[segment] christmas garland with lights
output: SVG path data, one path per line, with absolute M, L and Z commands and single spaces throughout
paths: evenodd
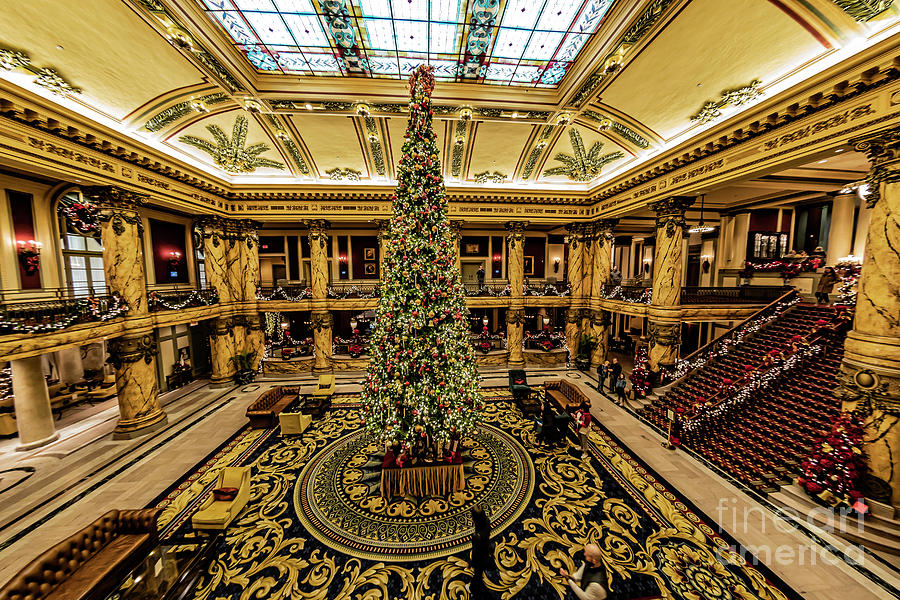
M 813 272 L 823 265 L 824 259 L 817 257 L 811 257 L 798 262 L 778 260 L 760 264 L 746 261 L 744 267 L 739 273 L 739 277 L 750 280 L 756 272 L 777 272 L 781 274 L 785 282 L 800 275 L 802 272 Z
M 181 302 L 173 303 L 163 298 L 155 291 L 151 292 L 148 296 L 148 308 L 150 312 L 162 310 L 180 310 L 194 307 L 207 306 L 219 303 L 219 297 L 217 291 L 213 288 L 206 290 L 194 290 Z
M 380 293 L 379 286 L 375 285 L 371 292 L 363 293 L 357 285 L 353 285 L 340 292 L 336 291 L 333 287 L 327 287 L 327 297 L 330 299 L 347 299 L 355 295 L 356 298 L 363 299 L 371 299 L 379 297 Z
M 109 296 L 110 300 L 106 310 L 102 310 L 100 298 L 93 297 L 82 298 L 65 305 L 67 312 L 62 315 L 54 315 L 55 320 L 47 322 L 33 322 L 36 317 L 29 316 L 20 320 L 4 319 L 0 320 L 0 335 L 13 334 L 33 334 L 53 332 L 81 323 L 94 322 L 105 322 L 125 315 L 130 310 L 127 304 L 118 294 L 114 293 Z M 10 305 L 7 310 L 14 309 L 15 305 Z
M 273 300 L 283 300 L 292 302 L 296 302 L 308 298 L 312 298 L 312 291 L 310 287 L 305 288 L 298 295 L 290 295 L 279 285 L 271 294 L 267 296 L 263 294 L 259 288 L 258 288 L 256 296 L 258 300 L 270 301 Z
M 652 300 L 652 288 L 643 288 L 639 294 L 634 293 L 630 288 L 627 294 L 622 285 L 616 285 L 607 291 L 606 285 L 600 294 L 602 298 L 610 300 L 617 300 L 630 303 L 636 303 L 651 304 Z
M 570 294 L 570 284 L 567 282 L 562 289 L 558 289 L 555 285 L 548 283 L 541 288 L 536 287 L 532 287 L 526 284 L 523 287 L 523 295 L 527 296 L 542 297 L 563 297 Z
M 480 296 L 501 297 L 505 297 L 511 295 L 511 287 L 507 284 L 504 289 L 496 292 L 491 288 L 486 285 L 481 286 L 475 290 L 467 290 L 466 295 L 471 297 Z

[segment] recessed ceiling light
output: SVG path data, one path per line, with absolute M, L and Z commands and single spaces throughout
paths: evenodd
M 823 160 L 818 161 L 818 164 L 821 164 L 827 162 L 827 159 L 823 159 Z
M 844 151 L 844 149 L 840 148 L 835 150 L 836 153 L 839 153 Z
M 305 103 L 305 108 L 308 110 L 313 110 L 313 106 L 311 104 L 307 103 L 306 105 Z
M 512 118 L 516 118 L 518 117 L 518 113 L 517 112 L 513 112 L 511 116 Z
M 61 45 L 56 45 L 56 49 L 58 50 L 62 50 L 65 48 Z
M 702 87 L 702 83 L 697 83 L 697 87 Z

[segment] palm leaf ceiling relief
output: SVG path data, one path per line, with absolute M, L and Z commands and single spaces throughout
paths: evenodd
M 553 158 L 563 165 L 544 170 L 544 177 L 559 175 L 564 175 L 574 181 L 585 182 L 590 181 L 600 175 L 603 167 L 607 164 L 624 157 L 624 152 L 618 151 L 602 155 L 600 154 L 604 144 L 598 140 L 594 142 L 589 151 L 585 152 L 584 145 L 580 134 L 574 126 L 568 130 L 574 155 L 559 153 Z
M 184 135 L 178 138 L 180 142 L 189 145 L 209 154 L 213 159 L 215 164 L 232 173 L 249 173 L 263 167 L 283 170 L 286 166 L 280 162 L 260 157 L 259 155 L 271 149 L 266 143 L 257 143 L 245 148 L 248 129 L 248 120 L 244 115 L 238 115 L 235 120 L 231 138 L 217 125 L 213 124 L 206 127 L 215 140 L 214 142 L 191 135 Z

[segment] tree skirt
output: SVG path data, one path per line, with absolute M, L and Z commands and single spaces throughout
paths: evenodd
M 747 565 L 736 542 L 715 532 L 710 519 L 676 496 L 668 484 L 636 460 L 604 428 L 595 424 L 590 435 L 590 458 L 583 461 L 573 433 L 562 450 L 537 445 L 531 421 L 523 418 L 505 389 L 485 389 L 487 404 L 484 423 L 462 442 L 466 489 L 446 497 L 382 499 L 379 488 L 380 464 L 375 458 L 377 447 L 360 432 L 358 397 L 338 394 L 329 412 L 301 436 L 281 438 L 275 430 L 242 430 L 155 504 L 163 508 L 161 536 L 170 540 L 194 537 L 189 518 L 215 484 L 216 469 L 229 465 L 251 465 L 251 502 L 227 530 L 208 572 L 199 579 L 195 599 L 306 598 L 351 599 L 360 598 L 469 598 L 464 586 L 470 579 L 467 557 L 471 532 L 470 508 L 475 502 L 485 506 L 490 516 L 497 569 L 488 570 L 485 580 L 496 598 L 534 599 L 565 598 L 565 587 L 556 573 L 560 567 L 575 571 L 584 543 L 597 543 L 603 551 L 611 598 L 646 598 L 667 595 L 690 600 L 734 598 L 776 600 L 801 598 L 764 567 Z

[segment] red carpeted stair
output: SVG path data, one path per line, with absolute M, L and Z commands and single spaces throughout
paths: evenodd
M 718 417 L 715 422 L 681 435 L 681 442 L 738 480 L 762 492 L 774 492 L 799 472 L 799 461 L 805 456 L 816 437 L 829 430 L 831 421 L 840 411 L 840 402 L 833 394 L 843 354 L 844 328 L 820 337 L 815 343 L 823 346 L 824 352 L 814 356 L 800 367 L 784 374 L 779 382 L 767 390 L 754 392 L 749 399 Z M 731 346 L 727 352 L 688 374 L 662 397 L 656 399 L 642 410 L 645 418 L 664 429 L 668 427 L 667 411 L 681 408 L 688 411 L 698 397 L 708 399 L 722 388 L 724 379 L 739 380 L 745 373 L 745 365 L 759 366 L 770 349 L 785 350 L 793 335 L 808 335 L 820 318 L 833 323 L 837 313 L 833 307 L 797 304 L 736 345 Z

